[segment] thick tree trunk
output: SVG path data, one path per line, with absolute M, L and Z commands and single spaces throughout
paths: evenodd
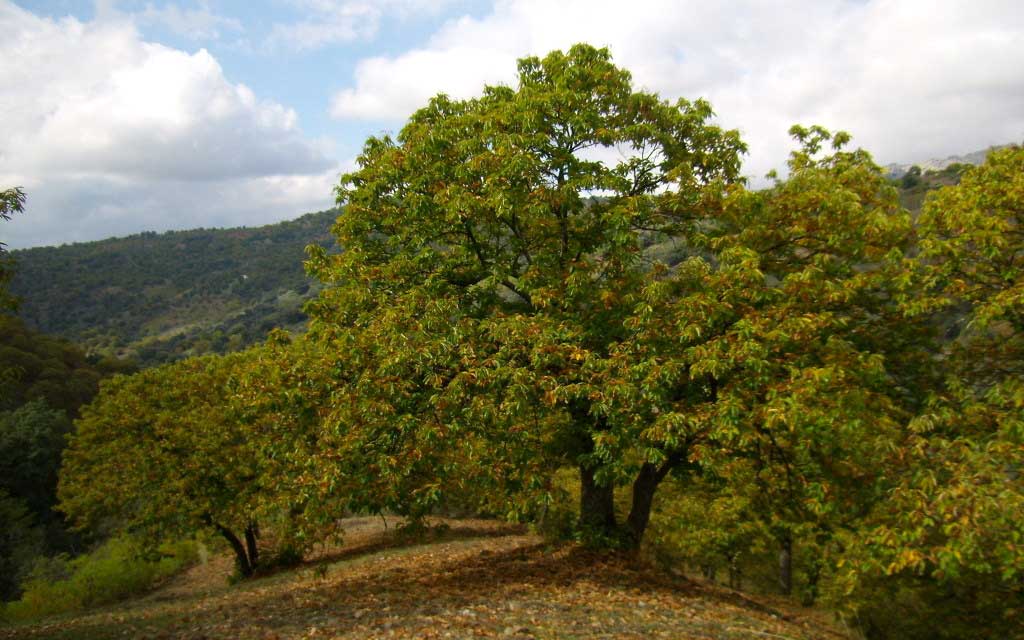
M 594 478 L 594 468 L 582 465 L 579 467 L 581 484 L 580 499 L 580 512 L 578 525 L 580 529 L 591 534 L 610 536 L 617 534 L 617 526 L 614 509 L 614 487 L 610 485 L 599 485 Z
M 783 595 L 790 595 L 792 592 L 792 539 L 791 535 L 787 533 L 780 541 L 780 547 L 778 556 L 779 570 L 779 586 L 780 590 Z
M 633 546 L 639 546 L 648 525 L 655 492 L 665 474 L 651 463 L 644 463 L 636 479 L 633 484 L 631 509 L 627 519 L 628 532 Z
M 658 487 L 671 470 L 685 459 L 685 449 L 672 453 L 660 467 L 648 462 L 643 465 L 636 479 L 633 484 L 631 509 L 627 519 L 628 533 L 634 546 L 638 547 L 642 541 L 644 534 L 649 523 L 651 510 L 655 493 Z

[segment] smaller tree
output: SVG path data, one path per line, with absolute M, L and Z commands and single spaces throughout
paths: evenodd
M 240 419 L 240 413 L 233 408 L 231 381 L 251 363 L 252 351 L 221 357 L 194 358 L 105 381 L 96 400 L 84 408 L 64 455 L 59 488 L 60 508 L 81 527 L 112 526 L 142 533 L 155 543 L 169 536 L 187 535 L 204 528 L 223 536 L 234 552 L 240 575 L 251 576 L 260 565 L 260 518 L 276 509 L 271 490 L 278 481 L 268 472 L 275 469 L 264 456 L 268 441 L 277 446 L 288 446 L 273 433 Z
M 753 473 L 737 476 L 757 487 L 736 486 L 736 493 L 752 493 L 751 506 L 778 539 L 781 591 L 790 591 L 795 530 L 829 531 L 861 517 L 879 497 L 878 482 L 890 444 L 898 440 L 900 424 L 926 370 L 920 344 L 928 336 L 919 324 L 905 322 L 894 299 L 895 280 L 910 233 L 910 217 L 899 205 L 896 192 L 866 152 L 844 150 L 850 136 L 815 128 L 794 127 L 791 132 L 801 145 L 791 156 L 789 177 L 758 193 L 733 186 L 718 203 L 708 203 L 706 216 L 688 237 L 694 255 L 647 287 L 643 301 L 626 324 L 636 330 L 629 344 L 629 378 L 638 392 L 628 407 L 642 407 L 655 416 L 651 430 L 694 442 L 691 458 L 714 473 L 746 459 Z

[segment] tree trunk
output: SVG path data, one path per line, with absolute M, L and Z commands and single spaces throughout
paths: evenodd
M 250 567 L 254 570 L 258 565 L 259 557 L 259 553 L 257 541 L 259 534 L 258 527 L 255 522 L 250 522 L 245 531 L 245 537 Z
M 633 484 L 631 509 L 627 519 L 627 527 L 633 546 L 639 547 L 649 521 L 655 491 L 669 469 L 667 464 L 661 470 L 650 463 L 644 463 L 636 479 Z
M 779 586 L 780 590 L 783 595 L 790 595 L 792 592 L 792 536 L 787 532 L 780 541 L 780 548 L 778 556 L 779 570 Z
M 246 549 L 241 540 L 229 529 L 215 522 L 214 526 L 223 537 L 228 541 L 234 552 L 236 557 L 236 565 L 240 574 L 247 578 L 252 576 L 255 568 L 248 555 Z
M 639 547 L 649 522 L 653 499 L 657 488 L 671 470 L 685 459 L 685 448 L 670 454 L 660 467 L 648 462 L 643 465 L 636 479 L 633 484 L 631 509 L 627 519 L 627 527 L 633 546 Z
M 614 510 L 614 487 L 610 485 L 600 485 L 595 481 L 593 468 L 583 465 L 579 466 L 581 483 L 580 500 L 580 512 L 578 526 L 585 532 L 605 536 L 614 536 L 617 532 L 617 525 Z
M 734 555 L 729 558 L 728 576 L 729 582 L 729 588 L 736 590 L 742 590 L 742 572 L 739 566 L 737 556 Z

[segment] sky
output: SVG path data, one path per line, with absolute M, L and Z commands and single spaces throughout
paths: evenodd
M 750 149 L 743 170 L 756 183 L 769 169 L 782 169 L 792 145 L 786 130 L 795 123 L 845 130 L 880 163 L 921 161 L 1024 140 L 1024 14 L 1017 0 L 557 0 L 161 0 L 0 0 L 0 189 L 21 185 L 28 197 L 25 213 L 0 224 L 0 240 L 15 248 L 85 241 L 146 231 L 260 225 L 331 207 L 338 176 L 351 168 L 367 136 L 398 132 L 407 117 L 436 93 L 471 98 L 487 84 L 515 84 L 515 60 L 584 42 L 609 48 L 616 63 L 632 72 L 635 86 L 667 98 L 709 99 L 721 126 L 739 129 Z

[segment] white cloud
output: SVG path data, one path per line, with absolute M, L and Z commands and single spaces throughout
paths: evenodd
M 392 57 L 371 57 L 358 63 L 353 85 L 334 94 L 330 113 L 338 119 L 402 120 L 438 91 L 464 98 L 478 93 L 484 83 L 513 82 L 516 57 L 538 55 L 582 41 L 610 48 L 617 63 L 631 70 L 637 85 L 667 97 L 709 98 L 724 126 L 740 128 L 752 149 L 745 171 L 756 176 L 783 163 L 790 145 L 786 131 L 795 122 L 847 129 L 882 162 L 963 152 L 1024 137 L 1024 50 L 1024 24 L 1017 1 L 933 2 L 902 0 L 789 0 L 771 3 L 748 0 L 726 3 L 668 0 L 630 2 L 499 0 L 490 14 L 481 18 L 464 17 L 447 22 L 423 47 Z
M 329 205 L 335 162 L 327 157 L 324 144 L 309 140 L 299 129 L 294 110 L 259 98 L 247 87 L 227 81 L 218 62 L 204 49 L 192 54 L 143 41 L 129 18 L 109 12 L 106 19 L 84 23 L 70 17 L 57 21 L 41 18 L 0 0 L 0 110 L 0 185 L 24 185 L 29 197 L 25 215 L 0 229 L 13 247 L 75 239 L 92 239 L 142 229 L 263 222 L 247 218 L 251 212 L 280 219 Z
M 280 47 L 302 51 L 318 49 L 329 45 L 369 40 L 377 35 L 381 21 L 386 16 L 393 16 L 402 19 L 436 14 L 457 0 L 293 0 L 294 4 L 306 14 L 312 14 L 311 18 L 289 23 L 281 23 L 274 25 L 269 38 L 270 47 Z
M 239 20 L 218 15 L 212 12 L 204 1 L 198 8 L 186 9 L 172 3 L 157 8 L 152 4 L 147 4 L 144 10 L 134 14 L 134 19 L 143 24 L 155 24 L 163 26 L 175 33 L 191 40 L 218 40 L 224 31 L 239 32 L 244 30 Z

